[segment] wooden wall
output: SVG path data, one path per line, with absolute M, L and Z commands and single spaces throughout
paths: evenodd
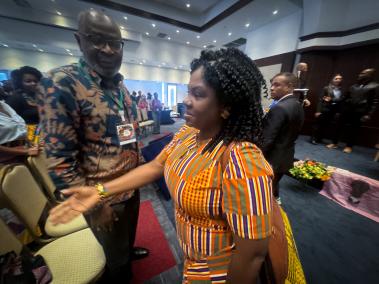
M 376 77 L 376 81 L 379 82 L 379 43 L 374 44 L 337 50 L 333 48 L 318 50 L 317 49 L 305 51 L 301 53 L 301 62 L 308 63 L 309 70 L 307 80 L 307 84 L 310 90 L 308 97 L 312 105 L 306 109 L 306 115 L 305 124 L 302 130 L 303 134 L 310 134 L 319 95 L 323 87 L 327 85 L 333 75 L 337 73 L 341 73 L 343 77 L 343 89 L 348 89 L 348 87 L 355 83 L 358 75 L 361 70 L 368 68 L 374 68 L 377 70 Z M 379 136 L 379 108 L 372 120 L 361 126 L 360 136 L 357 140 L 360 145 L 372 147 L 378 142 Z

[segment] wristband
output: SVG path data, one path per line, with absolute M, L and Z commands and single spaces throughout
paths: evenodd
M 98 182 L 95 186 L 96 189 L 101 200 L 105 198 L 109 195 L 109 193 L 106 189 L 103 184 L 99 183 Z

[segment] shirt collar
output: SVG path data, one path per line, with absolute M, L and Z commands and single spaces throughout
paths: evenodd
M 278 100 L 276 101 L 278 102 L 283 100 L 288 97 L 292 95 L 292 93 L 288 94 L 282 97 Z

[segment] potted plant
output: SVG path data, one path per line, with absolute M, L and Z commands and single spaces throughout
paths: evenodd
M 309 185 L 318 189 L 322 189 L 324 181 L 329 180 L 333 172 L 333 168 L 325 165 L 325 164 L 312 160 L 301 160 L 294 162 L 294 166 L 289 171 L 292 177 L 301 181 Z

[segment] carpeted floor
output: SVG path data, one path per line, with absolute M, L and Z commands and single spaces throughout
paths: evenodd
M 150 201 L 145 201 L 141 203 L 136 237 L 135 246 L 148 248 L 150 253 L 148 257 L 140 260 L 133 261 L 133 284 L 141 283 L 154 277 L 173 267 L 177 264 L 160 225 L 154 212 L 154 210 Z

